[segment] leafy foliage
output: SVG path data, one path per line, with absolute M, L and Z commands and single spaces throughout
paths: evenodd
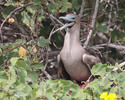
M 98 64 L 93 67 L 91 72 L 96 78 L 83 89 L 82 89 L 71 81 L 63 80 L 45 80 L 39 81 L 40 70 L 45 70 L 45 66 L 39 61 L 39 57 L 37 55 L 38 48 L 44 48 L 50 44 L 50 40 L 46 39 L 49 33 L 52 28 L 52 25 L 56 27 L 55 23 L 50 23 L 49 15 L 53 14 L 53 15 L 58 17 L 60 14 L 70 12 L 79 12 L 82 0 L 9 0 L 4 3 L 4 8 L 0 7 L 1 12 L 2 16 L 2 20 L 8 16 L 15 9 L 22 6 L 25 6 L 11 16 L 8 20 L 10 27 L 14 22 L 18 22 L 21 26 L 26 27 L 29 31 L 28 37 L 33 37 L 32 33 L 36 35 L 37 40 L 34 39 L 29 42 L 21 39 L 16 40 L 16 42 L 11 44 L 5 44 L 7 45 L 0 44 L 0 100 L 58 100 L 89 100 L 93 99 L 96 100 L 100 100 L 100 94 L 105 93 L 105 92 L 110 94 L 113 93 L 117 95 L 118 99 L 125 99 L 124 93 L 125 91 L 125 73 L 121 72 L 113 71 L 114 67 L 115 68 L 119 66 L 113 66 L 105 64 Z M 105 0 L 101 0 L 99 8 L 99 14 L 96 21 L 95 33 L 99 32 L 107 34 L 111 38 L 113 42 L 121 41 L 125 41 L 125 37 L 124 33 L 125 27 L 125 7 L 121 4 L 125 4 L 124 0 L 118 0 L 119 9 L 115 10 L 118 12 L 113 11 L 109 11 L 112 6 Z M 62 42 L 61 36 L 56 34 L 56 38 L 54 42 L 58 45 Z M 88 17 L 92 9 L 85 9 L 84 14 L 85 19 L 89 19 Z M 109 26 L 106 24 L 112 22 L 117 28 L 113 27 L 113 25 Z M 91 6 L 89 0 L 86 0 L 87 7 Z M 113 18 L 109 18 L 109 15 L 114 16 Z M 27 6 L 26 4 L 31 4 Z M 115 3 L 113 6 L 116 6 Z M 117 16 L 115 15 L 117 12 Z
M 80 100 L 84 100 L 93 98 L 97 100 L 99 100 L 100 94 L 103 92 L 107 91 L 110 93 L 116 93 L 117 97 L 119 98 L 123 98 L 124 96 L 125 74 L 124 72 L 119 73 L 112 70 L 116 67 L 114 66 L 110 66 L 105 64 L 99 64 L 95 65 L 92 69 L 92 73 L 95 77 L 95 75 L 99 75 L 99 77 L 87 85 L 86 88 L 83 89 L 78 86 L 72 82 L 71 81 L 61 80 L 49 80 L 43 81 L 39 83 L 37 79 L 38 79 L 37 65 L 39 65 L 39 69 L 41 69 L 43 65 L 41 64 L 33 65 L 36 66 L 32 68 L 33 64 L 30 65 L 28 62 L 27 56 L 20 59 L 19 57 L 11 57 L 10 59 L 10 63 L 8 67 L 10 69 L 7 71 L 0 70 L 0 87 L 1 91 L 0 95 L 0 99 L 5 100 L 18 99 L 27 100 L 31 99 L 32 100 L 42 99 L 43 100 L 54 100 L 58 99 L 63 100 L 67 99 L 70 100 L 76 100 L 76 99 Z M 72 91 L 70 94 L 69 91 Z

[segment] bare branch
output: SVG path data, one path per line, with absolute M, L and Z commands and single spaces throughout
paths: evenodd
M 41 70 L 43 74 L 44 73 L 48 79 L 52 79 L 52 78 L 48 72 L 44 70 Z
M 79 17 L 81 18 L 84 11 L 85 4 L 85 0 L 82 0 L 82 4 L 81 5 Z
M 85 48 L 88 44 L 93 32 L 93 28 L 94 28 L 97 15 L 99 3 L 99 0 L 96 0 L 95 8 L 94 13 L 92 19 L 91 28 L 88 35 L 87 40 L 85 42 L 84 46 Z
M 50 40 L 52 35 L 54 34 L 53 31 L 54 33 L 55 26 L 54 26 L 50 33 L 48 40 L 49 39 Z
M 101 47 L 108 46 L 106 47 L 114 48 L 118 50 L 125 50 L 125 46 L 120 45 L 111 43 L 107 44 L 100 44 L 92 47 L 95 48 Z
M 59 24 L 64 25 L 64 24 L 51 14 L 50 17 L 58 22 Z
M 125 61 L 121 63 L 118 65 L 121 67 L 125 66 Z
M 0 6 L 3 6 L 5 4 L 1 2 L 0 1 Z
M 56 27 L 53 28 L 50 34 L 48 39 L 50 40 L 52 35 L 58 31 L 60 31 L 64 29 L 65 29 L 65 25 L 63 25 L 63 26 L 55 30 L 53 29 Z

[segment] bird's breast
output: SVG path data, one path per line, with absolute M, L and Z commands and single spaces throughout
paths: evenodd
M 64 66 L 66 70 L 71 77 L 73 79 L 81 81 L 81 80 L 85 80 L 89 77 L 90 73 L 87 67 L 82 61 L 82 52 L 79 51 L 79 52 L 76 50 L 71 50 L 70 52 L 68 51 L 62 51 L 61 56 L 62 61 L 65 66 Z

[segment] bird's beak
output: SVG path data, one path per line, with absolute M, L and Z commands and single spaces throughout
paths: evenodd
M 67 23 L 60 28 L 60 30 L 66 29 L 67 28 L 75 24 L 74 23 L 74 22 L 70 23 L 69 24 Z
M 75 20 L 67 16 L 62 16 L 58 18 L 61 19 L 62 19 L 71 23 L 67 23 L 61 27 L 61 31 L 63 29 L 65 29 L 74 25 L 74 22 Z
M 60 17 L 59 18 L 59 19 L 63 19 L 63 20 L 72 22 L 76 20 L 70 18 L 67 16 L 62 16 Z

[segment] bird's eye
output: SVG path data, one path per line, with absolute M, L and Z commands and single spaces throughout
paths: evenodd
M 74 15 L 72 18 L 73 19 L 75 19 Z

